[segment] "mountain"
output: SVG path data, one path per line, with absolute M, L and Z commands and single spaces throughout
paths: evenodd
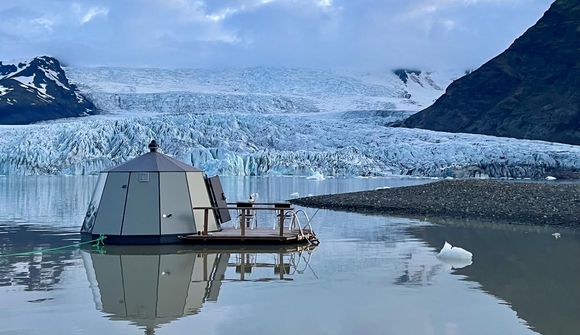
M 35 58 L 28 62 L 21 62 L 17 64 L 4 64 L 0 61 L 0 124 L 27 124 L 39 121 L 96 114 L 97 108 L 80 93 L 76 86 L 70 83 L 58 60 L 51 57 L 43 56 Z
M 530 139 L 536 139 L 580 145 L 580 2 L 576 0 L 556 0 L 540 20 L 520 37 L 505 51 L 476 70 L 452 83 L 445 92 L 433 105 L 410 117 L 404 122 L 404 126 L 451 132 L 461 132 Z
M 490 177 L 537 178 L 580 170 L 580 147 L 566 145 L 479 135 L 442 133 L 425 130 L 388 127 L 389 123 L 402 120 L 412 113 L 431 104 L 442 92 L 453 77 L 447 74 L 411 70 L 368 72 L 362 73 L 280 68 L 212 69 L 175 69 L 79 68 L 65 67 L 67 76 L 100 110 L 102 114 L 21 126 L 0 125 L 0 175 L 27 174 L 92 174 L 142 154 L 151 139 L 158 140 L 164 152 L 204 170 L 209 174 L 234 175 L 308 175 L 320 173 L 326 176 L 370 176 L 403 175 L 440 177 Z

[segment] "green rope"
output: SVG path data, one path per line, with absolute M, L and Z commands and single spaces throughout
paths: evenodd
M 0 258 L 4 257 L 19 256 L 23 256 L 39 254 L 47 253 L 66 249 L 71 248 L 77 248 L 83 245 L 95 243 L 94 247 L 101 252 L 104 245 L 105 236 L 101 234 L 97 239 L 92 240 L 59 247 L 53 248 L 42 249 L 26 252 L 7 254 L 0 254 Z

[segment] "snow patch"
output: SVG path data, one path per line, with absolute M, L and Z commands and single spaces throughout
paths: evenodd
M 48 94 L 46 89 L 47 85 L 46 83 L 35 84 L 36 74 L 31 75 L 33 76 L 14 76 L 9 78 L 20 82 L 20 86 L 28 90 L 36 91 L 40 98 L 45 101 L 54 100 L 54 97 Z
M 0 85 L 0 96 L 2 96 L 8 93 L 13 90 L 13 89 L 5 87 Z
M 43 70 L 47 78 L 52 80 L 56 84 L 62 88 L 66 90 L 70 90 L 70 88 L 66 85 L 60 81 L 59 77 L 57 72 L 51 69 L 47 69 L 43 68 Z

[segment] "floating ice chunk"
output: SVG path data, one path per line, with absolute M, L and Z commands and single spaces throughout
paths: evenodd
M 305 179 L 311 180 L 315 180 L 320 181 L 325 180 L 325 178 L 323 174 L 317 171 L 310 176 Z
M 553 233 L 552 235 L 555 239 L 559 239 L 561 236 L 561 234 L 556 232 L 557 233 Z
M 377 187 L 373 190 L 377 190 L 390 189 L 390 187 L 388 186 L 384 186 L 382 187 Z
M 293 192 L 295 193 L 291 193 L 290 196 L 290 197 L 294 198 L 298 198 L 300 196 L 299 192 Z
M 557 178 L 552 176 L 548 176 L 544 179 L 551 181 L 558 179 Z
M 447 261 L 451 259 L 454 260 L 471 260 L 473 255 L 472 253 L 462 248 L 458 247 L 454 247 L 446 241 L 444 246 L 437 256 L 440 259 L 444 259 Z

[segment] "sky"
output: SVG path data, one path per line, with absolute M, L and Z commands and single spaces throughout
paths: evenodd
M 443 70 L 474 69 L 504 50 L 519 36 L 535 23 L 549 7 L 553 0 L 99 0 L 0 0 L 0 60 L 24 59 L 40 55 L 52 55 L 71 66 L 159 67 L 167 68 L 202 67 L 218 68 L 260 66 L 369 69 L 380 68 L 414 68 L 426 70 Z

